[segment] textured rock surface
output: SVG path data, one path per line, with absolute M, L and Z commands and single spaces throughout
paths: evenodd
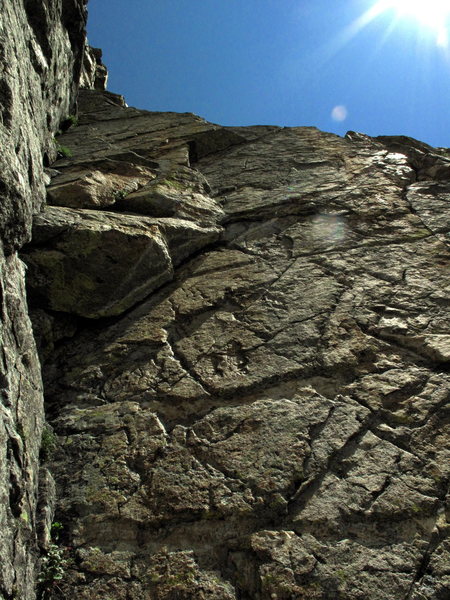
M 107 85 L 108 73 L 106 68 L 102 61 L 102 50 L 98 48 L 94 48 L 87 45 L 84 53 L 79 86 L 84 89 L 92 89 L 105 90 Z
M 20 0 L 16 2 L 6 1 L 2 7 L 2 20 L 0 26 L 0 57 L 2 72 L 0 96 L 1 148 L 0 165 L 2 202 L 0 208 L 0 233 L 4 248 L 8 252 L 21 246 L 31 235 L 31 215 L 40 208 L 44 195 L 44 179 L 42 171 L 43 152 L 47 163 L 56 157 L 55 145 L 52 136 L 62 120 L 74 111 L 74 101 L 84 48 L 85 0 L 60 0 L 49 3 L 31 0 Z
M 1 344 L 0 367 L 0 599 L 30 600 L 35 597 L 36 565 L 39 553 L 37 538 L 41 516 L 47 511 L 48 498 L 42 493 L 39 505 L 42 515 L 37 514 L 39 457 L 43 419 L 43 400 L 40 367 L 32 332 L 25 295 L 24 268 L 16 253 L 31 236 L 32 214 L 39 210 L 45 199 L 45 184 L 44 166 L 49 164 L 58 154 L 52 137 L 59 125 L 75 108 L 76 92 L 84 48 L 85 4 L 84 0 L 7 0 L 1 3 L 0 34 L 0 298 L 1 313 L 0 334 Z
M 403 136 L 373 139 L 351 131 L 344 139 L 309 128 L 248 127 L 221 128 L 191 114 L 155 113 L 128 108 L 121 96 L 102 91 L 107 77 L 99 51 L 85 46 L 85 0 L 7 0 L 0 25 L 0 240 L 1 363 L 0 448 L 0 600 L 34 600 L 36 589 L 40 599 L 75 597 L 86 600 L 445 600 L 450 596 L 449 492 L 450 290 L 450 153 Z M 41 370 L 30 325 L 19 248 L 25 261 L 34 328 L 44 367 L 47 415 L 57 436 L 43 426 Z M 55 480 L 59 505 L 54 517 Z M 48 207 L 42 210 L 46 183 Z M 41 576 L 35 569 L 41 551 Z M 79 83 L 88 89 L 75 96 Z
M 137 303 L 173 277 L 173 267 L 189 255 L 205 245 L 216 241 L 221 231 L 217 228 L 202 228 L 190 222 L 177 219 L 153 219 L 115 213 L 54 207 L 48 209 L 36 217 L 34 226 L 33 239 L 39 246 L 23 254 L 27 264 L 30 294 L 51 309 L 93 318 L 120 314 Z
M 445 600 L 450 594 L 448 525 L 450 348 L 449 197 L 449 160 L 445 153 L 405 137 L 374 139 L 352 132 L 344 139 L 309 128 L 220 128 L 189 114 L 151 113 L 126 107 L 118 95 L 89 91 L 80 95 L 80 124 L 60 139 L 74 154 L 57 162 L 48 191 L 51 206 L 35 219 L 35 238 L 25 251 L 35 325 L 43 358 L 48 413 L 60 441 L 52 468 L 58 487 L 58 519 L 65 524 L 64 541 L 75 561 L 60 586 L 60 597 L 174 600 L 183 599 Z M 130 265 L 140 263 L 131 250 L 136 235 L 154 260 L 135 278 Z M 77 277 L 87 277 L 91 277 L 81 296 L 60 302 Z M 107 298 L 120 294 L 122 282 L 130 293 L 124 305 L 114 299 L 110 311 Z M 122 258 L 111 259 L 108 236 Z
M 0 332 L 2 343 L 0 382 L 2 400 L 0 407 L 0 598 L 20 597 L 34 598 L 36 552 L 36 517 L 38 482 L 38 461 L 43 419 L 43 408 L 40 366 L 32 333 L 25 300 L 24 267 L 15 254 L 1 260 L 1 286 L 0 290 L 2 319 Z

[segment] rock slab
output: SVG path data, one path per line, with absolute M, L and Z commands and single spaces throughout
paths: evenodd
M 444 600 L 450 594 L 448 485 L 449 481 L 450 295 L 448 198 L 449 162 L 447 152 L 404 137 L 371 138 L 351 131 L 344 139 L 312 128 L 222 128 L 189 114 L 153 113 L 126 107 L 120 96 L 93 90 L 80 93 L 80 124 L 60 138 L 73 154 L 58 161 L 48 192 L 50 206 L 34 220 L 34 241 L 24 251 L 35 326 L 44 366 L 47 411 L 60 442 L 51 467 L 59 489 L 57 517 L 66 527 L 65 540 L 74 562 L 60 586 L 62 594 L 92 600 L 106 597 L 123 599 L 330 600 Z

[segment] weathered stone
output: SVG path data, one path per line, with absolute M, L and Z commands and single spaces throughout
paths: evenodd
M 430 180 L 430 164 L 444 155 L 415 141 L 405 142 L 408 152 L 386 140 L 353 134 L 344 139 L 309 128 L 218 128 L 186 115 L 144 113 L 110 104 L 107 97 L 90 92 L 85 127 L 109 128 L 114 154 L 97 140 L 83 146 L 72 162 L 60 161 L 62 171 L 81 169 L 94 147 L 106 157 L 130 162 L 133 151 L 157 176 L 113 205 L 141 224 L 170 222 L 223 223 L 226 231 L 216 245 L 202 249 L 174 269 L 173 279 L 144 299 L 138 307 L 100 327 L 80 323 L 54 346 L 48 323 L 58 324 L 56 313 L 47 318 L 46 398 L 62 445 L 54 466 L 60 491 L 59 516 L 72 523 L 71 540 L 80 569 L 71 571 L 63 589 L 90 599 L 105 594 L 136 599 L 146 593 L 155 598 L 210 598 L 349 600 L 413 598 L 442 600 L 447 592 L 449 443 L 448 416 L 449 313 L 448 226 L 429 206 L 446 211 L 446 182 Z M 134 149 L 128 136 L 121 138 L 121 113 L 148 141 L 144 151 L 139 134 Z M 43 251 L 51 240 L 35 237 L 36 249 Z M 78 210 L 79 214 L 101 214 L 110 218 L 111 213 Z M 153 217 L 131 216 L 138 211 Z
M 156 176 L 154 172 L 143 166 L 117 161 L 111 161 L 108 165 L 103 165 L 103 170 L 93 168 L 77 170 L 73 173 L 69 169 L 62 174 L 58 174 L 54 177 L 48 190 L 48 204 L 73 208 L 101 208 L 111 206 L 126 195 L 138 189 Z
M 41 205 L 44 198 L 44 189 L 42 173 L 43 154 L 47 163 L 55 158 L 56 153 L 52 136 L 62 120 L 74 111 L 74 104 L 85 41 L 85 1 L 79 0 L 59 1 L 49 5 L 40 1 L 22 0 L 18 2 L 6 1 L 2 11 L 2 22 L 0 26 L 0 59 L 2 67 L 2 80 L 0 86 L 0 120 L 1 124 L 0 191 L 2 198 L 0 210 L 0 232 L 3 245 L 7 252 L 18 248 L 29 239 L 31 231 L 31 216 Z
M 85 44 L 85 24 L 86 12 L 84 0 L 57 0 L 50 2 L 30 0 L 5 0 L 1 5 L 0 34 L 0 292 L 1 317 L 0 386 L 1 390 L 0 423 L 0 598 L 7 599 L 34 600 L 37 575 L 36 566 L 39 552 L 38 543 L 44 542 L 38 530 L 44 514 L 36 515 L 39 480 L 39 452 L 44 415 L 40 368 L 28 314 L 24 281 L 25 269 L 15 253 L 31 238 L 32 215 L 40 209 L 45 199 L 44 170 L 57 155 L 53 136 L 62 121 L 75 112 L 78 81 Z M 39 510 L 50 500 L 41 497 Z
M 95 208 L 100 209 L 113 206 L 116 210 L 142 214 L 154 217 L 163 217 L 190 220 L 201 226 L 215 225 L 224 217 L 219 202 L 210 197 L 210 187 L 204 176 L 190 165 L 202 156 L 245 141 L 243 136 L 208 123 L 191 114 L 179 115 L 172 113 L 151 113 L 126 107 L 120 99 L 112 94 L 84 90 L 80 95 L 80 106 L 83 110 L 77 126 L 58 138 L 58 142 L 69 156 L 57 162 L 58 171 L 52 178 L 48 190 L 48 200 L 50 204 L 74 208 Z
M 416 183 L 409 188 L 407 196 L 412 208 L 421 219 L 425 227 L 438 236 L 441 240 L 450 245 L 450 234 L 449 230 L 450 210 L 450 185 L 446 183 L 425 181 Z
M 34 219 L 34 242 L 39 245 L 22 254 L 28 267 L 28 284 L 30 293 L 37 304 L 51 309 L 91 318 L 120 314 L 172 278 L 173 268 L 189 255 L 204 246 L 217 240 L 221 231 L 215 228 L 203 229 L 187 221 L 165 219 L 155 220 L 106 212 L 50 207 Z
M 24 266 L 14 254 L 0 261 L 1 277 L 0 281 L 1 317 L 0 335 L 2 343 L 0 378 L 1 401 L 0 408 L 0 529 L 2 533 L 0 541 L 0 597 L 10 598 L 15 594 L 25 599 L 34 597 L 36 551 L 37 547 L 36 528 L 36 502 L 39 466 L 38 462 L 43 418 L 42 386 L 40 368 L 27 311 L 24 284 Z
M 83 60 L 80 78 L 80 87 L 84 89 L 88 89 L 105 90 L 107 85 L 108 73 L 107 69 L 102 61 L 102 49 L 92 47 L 86 44 Z
M 80 114 L 77 127 L 71 129 L 60 138 L 62 144 L 71 151 L 71 156 L 57 162 L 57 168 L 72 167 L 105 157 L 112 159 L 127 154 L 136 158 L 159 161 L 162 169 L 170 167 L 171 162 L 188 166 L 190 162 L 195 163 L 199 158 L 246 141 L 243 136 L 207 122 L 199 117 L 190 113 L 152 112 L 127 107 L 122 97 L 110 93 L 91 90 L 81 90 L 79 96 L 79 106 Z
M 209 197 L 209 187 L 206 180 L 198 171 L 185 167 L 180 167 L 172 173 L 162 173 L 154 180 L 137 190 L 117 199 L 117 209 L 158 217 L 175 217 L 194 221 L 200 224 L 206 224 L 215 223 L 222 220 L 223 212 L 215 200 Z

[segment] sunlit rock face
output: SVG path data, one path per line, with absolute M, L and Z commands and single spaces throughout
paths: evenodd
M 190 114 L 156 113 L 127 108 L 119 95 L 87 90 L 79 97 L 80 122 L 60 139 L 73 155 L 54 163 L 46 209 L 34 219 L 34 240 L 24 251 L 35 329 L 43 358 L 47 411 L 59 441 L 51 466 L 58 488 L 57 520 L 65 526 L 62 541 L 73 560 L 54 593 L 55 598 L 142 600 L 302 600 L 445 600 L 450 590 L 448 526 L 450 346 L 450 275 L 449 271 L 450 163 L 445 152 L 406 138 L 372 138 L 350 132 L 345 139 L 310 128 L 221 128 Z
M 79 84 L 82 89 L 92 89 L 105 90 L 107 85 L 108 73 L 106 66 L 102 63 L 102 50 L 98 48 L 94 48 L 88 45 L 87 45 L 84 53 Z

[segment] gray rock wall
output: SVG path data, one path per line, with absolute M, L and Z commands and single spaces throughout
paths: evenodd
M 49 207 L 34 219 L 33 242 L 24 251 L 35 326 L 43 359 L 47 410 L 59 441 L 51 466 L 58 488 L 57 518 L 65 528 L 60 542 L 73 561 L 54 596 L 59 598 L 149 600 L 445 600 L 450 595 L 449 512 L 450 274 L 449 270 L 450 160 L 446 152 L 407 138 L 372 138 L 350 132 L 345 139 L 310 128 L 222 128 L 190 114 L 156 113 L 127 108 L 119 95 L 83 90 L 79 124 L 60 139 L 73 153 L 57 162 L 48 191 Z
M 85 2 L 81 0 L 5 0 L 1 3 L 0 30 L 0 293 L 1 312 L 0 335 L 1 342 L 0 371 L 0 598 L 26 600 L 34 598 L 36 579 L 35 567 L 39 552 L 37 540 L 38 522 L 39 455 L 43 422 L 43 402 L 40 366 L 28 314 L 24 281 L 25 269 L 16 252 L 31 238 L 32 216 L 40 210 L 45 199 L 45 183 L 44 164 L 49 164 L 56 158 L 57 152 L 53 136 L 62 120 L 75 111 L 76 94 L 85 41 Z

